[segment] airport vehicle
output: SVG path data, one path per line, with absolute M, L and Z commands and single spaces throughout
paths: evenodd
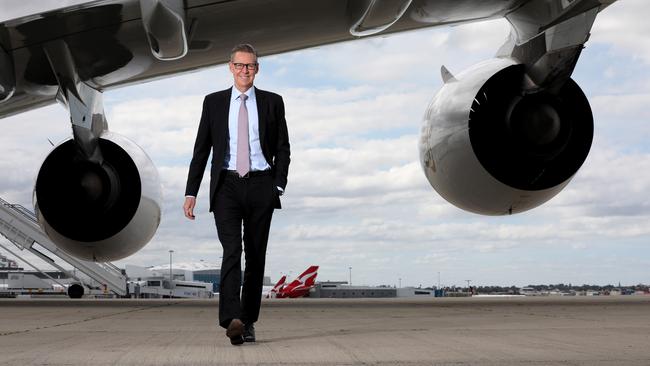
M 426 109 L 419 144 L 421 166 L 432 187 L 450 203 L 472 212 L 489 215 L 507 215 L 529 210 L 551 199 L 566 186 L 588 156 L 593 136 L 593 120 L 589 103 L 578 85 L 570 77 L 598 13 L 616 0 L 272 0 L 256 1 L 178 0 L 27 1 L 5 0 L 0 5 L 0 118 L 59 101 L 69 110 L 73 138 L 55 147 L 42 164 L 34 189 L 34 204 L 39 223 L 54 243 L 65 251 L 84 260 L 109 261 L 123 258 L 139 250 L 152 238 L 160 222 L 162 194 L 157 171 L 145 152 L 125 137 L 109 131 L 101 95 L 106 90 L 226 62 L 233 44 L 242 41 L 253 43 L 263 56 L 326 44 L 415 29 L 505 17 L 511 25 L 510 37 L 493 58 L 454 75 L 444 66 L 440 69 L 445 84 Z
M 286 276 L 283 276 L 269 293 L 268 297 L 275 298 L 294 298 L 303 297 L 307 295 L 311 289 L 315 286 L 315 282 L 319 266 L 311 266 L 301 274 L 293 281 L 285 286 Z
M 212 284 L 203 282 L 195 281 L 172 280 L 171 283 L 168 278 L 154 276 L 137 281 L 131 281 L 128 285 L 131 296 L 138 298 L 211 298 L 214 296 L 212 290 Z

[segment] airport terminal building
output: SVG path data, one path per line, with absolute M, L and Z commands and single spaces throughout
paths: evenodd
M 310 291 L 309 296 L 316 298 L 384 298 L 407 297 L 423 296 L 431 297 L 435 296 L 434 290 L 408 287 L 404 288 L 399 288 L 384 286 L 375 287 L 369 286 L 353 286 L 347 285 L 347 282 L 331 282 L 318 282 L 314 288 Z
M 219 265 L 200 261 L 202 262 L 182 263 L 172 263 L 171 275 L 174 281 L 188 281 L 212 283 L 212 292 L 218 292 L 220 284 L 220 270 Z M 130 265 L 126 265 L 126 272 L 129 278 L 133 280 L 141 279 L 149 277 L 153 277 L 170 278 L 170 273 L 169 264 L 159 265 L 160 266 L 144 267 Z M 268 286 L 272 284 L 269 276 L 265 276 L 263 284 Z M 243 279 L 243 271 L 242 273 L 242 281 Z

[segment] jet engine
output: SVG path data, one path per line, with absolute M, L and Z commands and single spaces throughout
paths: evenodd
M 443 69 L 444 85 L 427 108 L 419 142 L 420 161 L 429 182 L 443 198 L 462 209 L 479 214 L 498 215 L 517 213 L 531 209 L 549 200 L 564 188 L 582 165 L 590 150 L 593 134 L 593 120 L 589 102 L 574 80 L 568 79 L 560 85 L 544 88 L 535 86 L 526 75 L 525 66 L 505 57 L 487 61 L 474 66 L 455 77 Z
M 92 261 L 111 261 L 123 258 L 139 250 L 152 238 L 160 222 L 162 202 L 162 191 L 157 170 L 145 152 L 133 142 L 122 136 L 106 131 L 97 140 L 102 157 L 100 162 L 91 161 L 84 156 L 74 140 L 68 139 L 53 149 L 43 163 L 38 174 L 34 191 L 34 205 L 39 224 L 52 241 L 63 250 L 81 259 Z

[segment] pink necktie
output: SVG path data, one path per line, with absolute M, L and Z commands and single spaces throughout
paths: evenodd
M 249 172 L 250 168 L 249 136 L 248 123 L 248 114 L 245 102 L 249 96 L 242 94 L 240 95 L 241 103 L 238 118 L 237 152 L 236 161 L 236 169 L 240 176 L 244 176 Z

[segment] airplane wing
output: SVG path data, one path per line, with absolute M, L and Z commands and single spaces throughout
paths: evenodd
M 414 29 L 502 17 L 520 5 L 521 0 L 464 1 L 452 0 L 422 1 L 400 0 L 379 1 L 279 0 L 234 1 L 186 0 L 45 1 L 33 2 L 31 8 L 20 7 L 24 0 L 6 0 L 1 3 L 0 44 L 3 50 L 2 83 L 4 90 L 0 96 L 0 118 L 54 102 L 58 90 L 57 67 L 48 55 L 48 45 L 63 40 L 81 81 L 100 91 L 227 62 L 232 45 L 242 42 L 254 44 L 260 55 L 269 55 L 355 39 L 361 36 L 399 32 Z M 71 5 L 61 8 L 61 3 Z M 244 22 L 241 14 L 246 14 Z
M 448 201 L 468 211 L 492 215 L 510 214 L 532 209 L 560 192 L 582 164 L 591 145 L 593 123 L 588 102 L 570 76 L 597 14 L 616 0 L 254 0 L 156 0 L 42 1 L 6 0 L 0 3 L 0 118 L 58 101 L 69 110 L 73 138 L 54 149 L 42 165 L 35 187 L 35 208 L 40 224 L 50 238 L 68 252 L 83 259 L 109 261 L 128 256 L 143 247 L 154 234 L 160 221 L 161 189 L 155 167 L 140 148 L 122 136 L 109 132 L 102 101 L 102 91 L 227 62 L 232 45 L 243 42 L 252 43 L 263 56 L 356 39 L 429 27 L 504 17 L 512 24 L 512 33 L 495 58 L 456 75 L 444 67 L 442 74 L 445 84 L 426 110 L 420 141 L 420 159 L 425 175 L 436 191 Z M 89 213 L 80 218 L 77 212 Z

